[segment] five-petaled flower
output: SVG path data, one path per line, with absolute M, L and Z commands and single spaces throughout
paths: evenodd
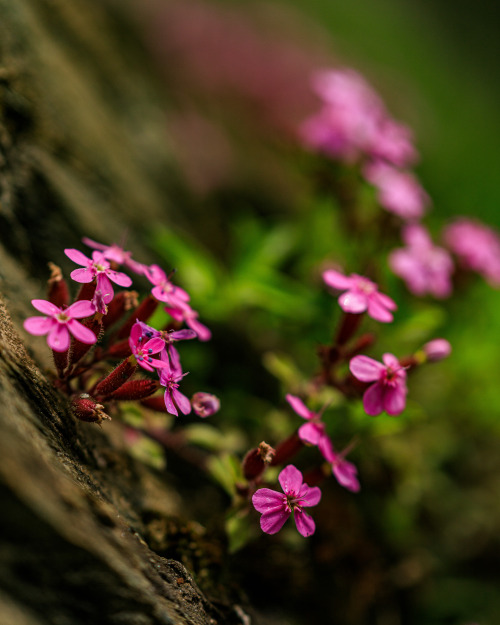
M 162 339 L 158 337 L 147 339 L 140 322 L 136 322 L 131 329 L 129 340 L 129 346 L 139 365 L 146 370 L 151 372 L 156 368 L 164 368 L 166 365 L 163 360 L 153 358 L 152 355 L 160 352 L 165 348 L 165 343 Z
M 405 409 L 407 389 L 406 382 L 406 371 L 395 356 L 387 352 L 383 356 L 383 364 L 365 355 L 358 355 L 351 359 L 349 366 L 351 373 L 359 380 L 363 382 L 374 382 L 365 391 L 363 397 L 363 406 L 367 414 L 375 416 L 384 411 L 391 415 L 398 415 Z
M 397 305 L 391 298 L 384 294 L 379 292 L 377 284 L 362 276 L 355 274 L 348 276 L 332 269 L 323 272 L 323 279 L 328 286 L 335 289 L 345 291 L 338 299 L 339 305 L 345 312 L 357 314 L 367 311 L 369 316 L 378 321 L 383 322 L 391 322 L 393 319 L 392 311 L 396 309 Z
M 302 508 L 317 505 L 322 497 L 319 487 L 310 487 L 304 483 L 302 474 L 294 465 L 288 465 L 280 473 L 278 478 L 283 494 L 268 488 L 262 488 L 253 493 L 252 502 L 256 510 L 262 514 L 260 521 L 261 529 L 268 534 L 275 534 L 281 529 L 288 518 L 293 513 L 297 529 L 302 536 L 307 537 L 315 533 L 315 522 Z
M 92 258 L 90 259 L 77 249 L 64 249 L 65 253 L 70 259 L 85 268 L 72 271 L 70 275 L 73 280 L 80 283 L 89 283 L 96 279 L 96 291 L 99 295 L 99 300 L 107 305 L 113 298 L 114 292 L 111 281 L 123 287 L 128 287 L 132 284 L 132 280 L 126 274 L 112 270 L 103 253 L 96 251 L 92 252 Z
M 165 302 L 169 307 L 176 308 L 181 308 L 186 305 L 190 298 L 189 294 L 181 288 L 174 285 L 170 280 L 166 273 L 157 265 L 151 265 L 146 270 L 145 275 L 153 286 L 151 293 L 158 301 Z
M 94 344 L 97 340 L 95 334 L 76 319 L 89 317 L 95 313 L 95 308 L 89 300 L 79 300 L 67 308 L 61 308 L 46 300 L 35 299 L 30 303 L 39 311 L 48 316 L 40 317 L 30 317 L 24 321 L 24 328 L 33 335 L 47 335 L 47 342 L 50 348 L 57 352 L 65 352 L 70 347 L 70 332 L 79 342 L 87 344 Z
M 286 399 L 294 411 L 300 416 L 308 421 L 308 422 L 299 427 L 298 434 L 300 439 L 304 442 L 311 445 L 318 445 L 322 437 L 326 436 L 326 432 L 325 425 L 321 422 L 322 412 L 316 413 L 307 408 L 300 398 L 290 394 L 286 394 Z

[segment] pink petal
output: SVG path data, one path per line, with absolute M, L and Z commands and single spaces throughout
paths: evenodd
M 57 352 L 65 352 L 69 348 L 70 342 L 70 334 L 65 324 L 59 324 L 55 325 L 49 333 L 47 339 L 48 344 L 51 349 Z
M 85 269 L 77 269 L 71 272 L 70 277 L 75 281 L 79 283 L 91 283 L 94 278 L 93 272 L 87 268 Z
M 373 295 L 376 295 L 376 298 L 381 304 L 382 305 L 390 310 L 395 310 L 397 309 L 397 305 L 392 298 L 383 293 L 377 292 Z
M 383 406 L 386 412 L 391 415 L 399 415 L 404 410 L 406 403 L 406 385 L 398 385 L 393 388 L 387 388 L 383 400 Z
M 95 313 L 95 307 L 90 300 L 81 300 L 74 303 L 65 310 L 66 316 L 77 319 L 88 317 L 91 316 Z
M 332 471 L 339 484 L 344 487 L 353 492 L 358 492 L 360 489 L 360 485 L 357 477 L 357 468 L 352 463 L 342 460 L 332 466 Z
M 167 280 L 167 277 L 165 273 L 159 266 L 155 265 L 151 265 L 146 269 L 145 275 L 148 279 L 153 285 L 158 285 Z
M 152 338 L 144 344 L 143 351 L 153 354 L 160 353 L 165 346 L 165 341 L 160 338 Z
M 303 477 L 301 472 L 293 465 L 288 465 L 279 473 L 278 479 L 282 488 L 284 493 L 288 494 L 292 492 L 296 494 L 298 493 L 303 482 Z
M 113 298 L 114 294 L 113 286 L 107 276 L 103 273 L 99 273 L 97 276 L 96 290 L 100 290 L 102 294 L 103 301 L 107 304 L 111 302 Z
M 303 484 L 299 493 L 299 496 L 301 500 L 301 506 L 306 507 L 316 506 L 319 502 L 322 494 L 320 488 L 316 486 L 314 487 L 310 487 L 306 484 Z
M 171 390 L 173 399 L 181 412 L 186 415 L 191 412 L 191 404 L 188 398 L 175 388 Z
M 143 330 L 139 322 L 135 322 L 137 323 L 134 323 L 131 329 L 130 336 L 130 340 L 132 345 L 136 346 L 139 340 L 139 339 L 142 335 Z
M 204 325 L 199 322 L 191 317 L 186 319 L 186 322 L 190 327 L 193 331 L 195 331 L 200 341 L 206 341 L 210 340 L 211 336 L 211 331 Z
M 367 308 L 369 300 L 365 294 L 353 291 L 347 291 L 338 298 L 338 302 L 341 308 L 346 312 L 357 314 L 364 312 Z
M 321 453 L 327 462 L 332 463 L 336 461 L 338 457 L 334 450 L 333 445 L 330 439 L 326 434 L 319 440 L 318 447 Z
M 378 380 L 383 372 L 386 368 L 383 364 L 365 355 L 358 355 L 351 359 L 349 366 L 351 372 L 358 380 L 365 382 L 370 382 Z
M 168 357 L 170 360 L 171 366 L 171 370 L 174 375 L 182 375 L 182 369 L 180 361 L 180 356 L 177 350 L 172 344 L 167 347 Z M 163 351 L 162 354 L 163 356 Z
M 294 517 L 297 529 L 302 536 L 307 537 L 312 535 L 315 531 L 315 523 L 313 519 L 306 513 L 298 509 L 296 509 L 294 513 Z
M 87 257 L 81 252 L 75 249 L 65 249 L 64 252 L 68 258 L 70 258 L 74 262 L 85 267 L 91 264 L 91 259 Z
M 393 354 L 389 353 L 384 353 L 382 357 L 384 364 L 394 370 L 396 369 L 400 369 L 400 365 L 399 361 Z
M 124 273 L 110 270 L 106 273 L 110 280 L 122 287 L 128 287 L 132 285 L 132 279 Z
M 308 443 L 312 445 L 317 445 L 321 438 L 324 434 L 324 424 L 306 423 L 299 428 L 298 433 L 300 439 L 304 442 Z
M 325 283 L 329 286 L 335 289 L 342 290 L 351 288 L 352 282 L 352 278 L 348 277 L 337 271 L 331 269 L 323 272 L 322 276 Z
M 33 335 L 38 336 L 47 334 L 50 330 L 53 324 L 58 323 L 51 318 L 45 317 L 36 317 L 31 317 L 25 320 L 23 324 L 26 331 Z
M 376 320 L 380 322 L 387 323 L 393 321 L 393 316 L 391 312 L 385 307 L 383 303 L 379 297 L 380 293 L 373 293 L 368 299 L 368 312 L 369 316 Z
M 196 338 L 196 334 L 193 330 L 189 329 L 185 329 L 181 330 L 175 331 L 169 333 L 168 336 L 169 339 L 178 341 L 181 340 L 186 340 Z
M 35 309 L 45 314 L 53 316 L 61 312 L 61 309 L 52 303 L 48 301 L 39 299 L 35 299 L 30 301 Z
M 97 338 L 93 332 L 88 328 L 78 321 L 74 319 L 70 319 L 67 323 L 67 326 L 72 335 L 79 341 L 85 344 L 93 344 L 97 342 Z
M 165 394 L 164 395 L 165 407 L 166 405 L 167 412 L 175 416 L 178 416 L 178 412 L 177 409 L 174 404 L 169 390 L 166 390 Z
M 288 512 L 282 508 L 280 509 L 263 513 L 260 520 L 260 524 L 261 528 L 265 533 L 270 534 L 274 534 L 278 532 L 283 526 L 286 521 L 290 516 L 290 512 Z
M 285 508 L 286 502 L 286 496 L 271 489 L 267 488 L 262 488 L 257 490 L 252 497 L 252 501 L 253 505 L 257 511 L 263 513 L 280 508 Z
M 154 371 L 154 367 L 153 363 L 148 363 L 146 360 L 142 359 L 144 360 L 137 359 L 137 364 L 142 368 L 147 371 L 152 372 Z
M 297 397 L 290 394 L 286 394 L 286 399 L 294 411 L 300 416 L 305 419 L 309 419 L 314 418 L 315 414 L 307 408 L 300 398 Z
M 87 237 L 83 237 L 82 240 L 83 243 L 88 246 L 99 250 L 105 250 L 108 246 L 99 243 Z
M 366 390 L 363 396 L 363 406 L 366 413 L 371 416 L 376 416 L 384 410 L 383 402 L 385 393 L 385 386 L 381 383 L 377 382 Z

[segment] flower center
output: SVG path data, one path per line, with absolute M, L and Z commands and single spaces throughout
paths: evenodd
M 56 315 L 56 319 L 60 322 L 62 323 L 66 323 L 70 318 L 63 312 L 61 312 Z

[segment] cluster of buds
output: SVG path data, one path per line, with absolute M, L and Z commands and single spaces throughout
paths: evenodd
M 197 338 L 203 342 L 211 338 L 210 330 L 198 320 L 198 313 L 191 307 L 188 293 L 175 285 L 159 266 L 142 264 L 132 259 L 131 253 L 116 245 L 107 246 L 85 238 L 84 243 L 94 249 L 90 258 L 77 249 L 66 249 L 65 254 L 80 267 L 71 272 L 70 278 L 81 285 L 74 302 L 70 303 L 69 289 L 60 269 L 51 263 L 51 275 L 48 282 L 48 300 L 34 299 L 31 304 L 44 316 L 29 317 L 24 323 L 25 330 L 34 335 L 46 335 L 48 345 L 52 350 L 57 371 L 56 386 L 71 397 L 74 415 L 80 420 L 99 424 L 110 416 L 106 413 L 115 410 L 120 401 L 140 401 L 149 407 L 175 415 L 193 412 L 204 418 L 219 410 L 219 400 L 209 393 L 197 392 L 190 401 L 178 388 L 184 376 L 179 353 L 175 345 L 178 341 Z M 132 286 L 132 279 L 125 273 L 117 270 L 122 267 L 146 279 L 151 285 L 151 294 L 147 295 L 139 303 L 137 291 L 123 291 L 115 293 L 113 284 L 126 288 Z M 172 319 L 165 328 L 158 330 L 147 323 L 159 304 L 163 304 Z M 102 376 L 103 363 L 115 361 L 115 367 L 106 375 Z M 154 396 L 163 387 L 163 397 Z M 184 321 L 189 328 L 181 328 Z M 136 375 L 140 370 L 142 377 Z

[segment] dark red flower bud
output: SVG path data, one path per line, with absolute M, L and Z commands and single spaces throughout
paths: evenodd
M 135 291 L 121 291 L 115 295 L 115 296 L 109 304 L 107 313 L 103 319 L 104 328 L 106 329 L 118 321 L 127 312 L 138 306 L 138 293 Z
M 109 347 L 107 354 L 110 356 L 118 358 L 125 358 L 131 355 L 131 351 L 128 338 L 123 340 Z
M 63 377 L 64 371 L 68 365 L 68 357 L 69 349 L 63 352 L 59 352 L 52 350 L 54 361 L 59 377 Z
M 148 295 L 133 312 L 128 320 L 118 332 L 118 337 L 121 338 L 128 337 L 131 329 L 133 325 L 137 320 L 146 322 L 156 309 L 159 303 L 152 295 Z
M 132 380 L 127 382 L 121 386 L 109 396 L 109 399 L 124 400 L 138 400 L 146 398 L 154 393 L 160 386 L 159 381 L 142 379 L 143 380 Z
M 302 449 L 303 443 L 296 432 L 283 441 L 277 446 L 275 455 L 270 464 L 274 466 L 282 464 L 286 462 L 294 456 Z
M 78 293 L 76 297 L 75 301 L 86 300 L 92 300 L 94 295 L 96 284 L 96 279 L 89 283 L 82 283 Z
M 79 419 L 86 422 L 98 423 L 99 424 L 105 419 L 112 420 L 104 411 L 104 406 L 95 402 L 88 394 L 83 394 L 72 400 L 72 407 L 74 415 Z
M 79 362 L 89 351 L 94 344 L 89 344 L 83 343 L 73 338 L 70 350 L 69 363 L 73 365 Z M 102 320 L 100 314 L 81 320 L 81 323 L 92 331 L 96 336 L 98 341 L 102 332 Z
M 141 404 L 145 407 L 153 411 L 167 413 L 166 405 L 165 404 L 164 395 L 160 395 L 151 397 L 141 400 Z
M 50 278 L 48 280 L 48 300 L 52 303 L 61 308 L 68 307 L 70 299 L 67 284 L 62 275 L 61 268 L 49 261 L 48 265 L 51 272 Z
M 258 448 L 250 450 L 245 456 L 242 463 L 243 473 L 247 480 L 253 480 L 263 473 L 267 465 L 271 464 L 276 452 L 271 446 L 263 441 L 259 444 Z
M 96 385 L 94 393 L 98 397 L 107 397 L 120 387 L 133 375 L 137 368 L 136 361 L 132 362 L 130 358 L 128 358 L 119 365 L 107 376 Z

